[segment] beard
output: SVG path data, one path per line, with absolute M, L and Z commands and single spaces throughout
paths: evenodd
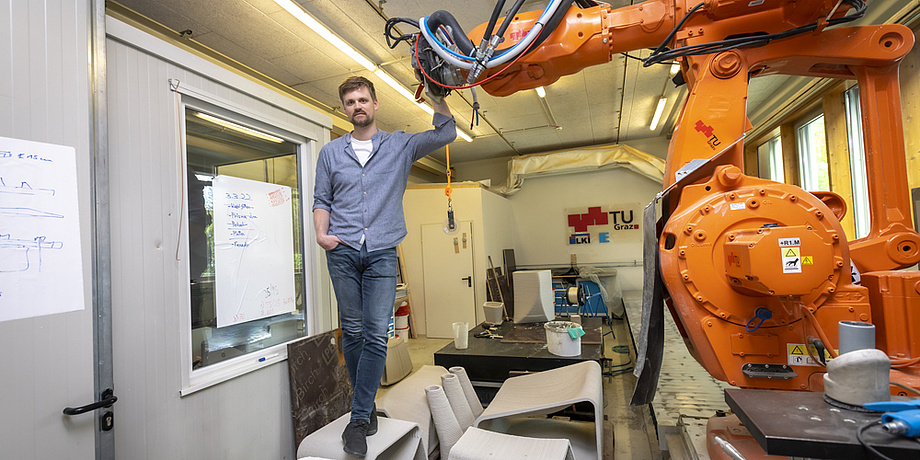
M 365 112 L 359 112 L 352 114 L 349 121 L 356 127 L 366 127 L 370 125 L 374 122 L 374 117 L 370 116 Z M 364 115 L 364 118 L 359 120 L 357 117 L 359 115 Z

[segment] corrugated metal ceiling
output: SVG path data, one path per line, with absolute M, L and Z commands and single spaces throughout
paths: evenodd
M 545 107 L 532 89 L 498 99 L 479 90 L 482 118 L 480 124 L 470 129 L 472 99 L 468 90 L 447 99 L 460 127 L 476 138 L 471 144 L 458 140 L 451 148 L 455 161 L 471 161 L 595 144 L 621 142 L 663 135 L 670 132 L 686 90 L 673 87 L 667 65 L 643 68 L 639 62 L 616 54 L 610 62 L 564 77 L 546 89 Z M 346 76 L 354 74 L 377 78 L 312 32 L 272 0 L 116 0 L 120 4 L 176 32 L 191 31 L 184 39 L 197 41 L 331 107 L 340 107 L 336 88 Z M 409 61 L 409 47 L 403 44 L 394 50 L 388 48 L 383 34 L 385 17 L 406 17 L 416 19 L 441 9 L 451 12 L 467 31 L 488 20 L 495 0 L 470 0 L 461 2 L 444 0 L 295 0 L 309 13 L 407 87 L 413 89 L 416 82 Z M 377 85 L 381 109 L 378 113 L 378 127 L 387 130 L 419 131 L 430 128 L 430 117 L 386 85 Z M 747 106 L 767 114 L 776 103 L 775 90 L 787 84 L 783 76 L 753 80 Z M 876 0 L 870 5 L 871 22 L 883 22 L 901 8 L 896 0 Z M 654 132 L 648 126 L 660 96 L 669 96 L 663 120 Z M 543 9 L 546 0 L 525 1 L 523 11 Z M 613 0 L 612 7 L 628 5 L 630 0 Z M 648 55 L 647 49 L 630 53 L 639 56 Z M 648 152 L 662 157 L 666 152 Z

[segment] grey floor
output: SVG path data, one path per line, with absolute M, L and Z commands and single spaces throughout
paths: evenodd
M 660 451 L 654 423 L 650 406 L 631 407 L 629 402 L 636 379 L 631 372 L 631 367 L 635 360 L 635 352 L 626 318 L 612 321 L 613 335 L 608 334 L 604 336 L 604 355 L 611 359 L 614 369 L 625 370 L 617 375 L 604 378 L 603 384 L 605 404 L 604 438 L 608 442 L 604 447 L 604 460 L 634 459 L 638 460 L 667 458 L 667 454 Z M 423 337 L 408 340 L 408 346 L 413 365 L 413 372 L 426 364 L 433 365 L 435 352 L 451 341 L 450 339 L 430 339 Z M 382 386 L 378 392 L 378 397 L 388 390 Z M 610 330 L 605 324 L 604 331 Z M 628 350 L 628 354 L 619 352 Z

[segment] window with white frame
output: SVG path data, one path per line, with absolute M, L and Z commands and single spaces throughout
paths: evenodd
M 830 176 L 827 152 L 824 116 L 821 112 L 808 118 L 796 128 L 796 137 L 798 148 L 800 180 L 802 188 L 809 191 L 830 191 Z
M 847 130 L 853 202 L 853 213 L 855 224 L 856 239 L 868 235 L 870 223 L 869 218 L 869 210 L 865 153 L 858 86 L 854 85 L 844 93 Z
M 781 182 L 785 181 L 781 141 L 779 133 L 766 142 L 757 147 L 758 157 L 759 175 L 761 178 Z
M 184 104 L 184 121 L 188 223 L 186 231 L 188 239 L 190 331 L 191 342 L 188 375 L 182 394 L 186 394 L 283 358 L 285 343 L 306 335 L 305 275 L 303 241 L 301 189 L 306 139 L 220 106 L 188 98 Z M 265 218 L 242 200 L 228 201 L 214 195 L 228 180 L 246 185 L 247 190 L 278 189 L 288 194 L 272 203 L 286 202 L 281 219 L 272 218 L 271 223 L 280 222 L 290 227 L 277 231 L 289 245 L 275 260 L 259 260 L 255 265 L 269 267 L 275 264 L 293 266 L 292 276 L 266 287 L 251 285 L 252 290 L 260 289 L 255 314 L 250 316 L 235 315 L 232 321 L 218 319 L 228 311 L 236 312 L 244 298 L 218 294 L 234 284 L 247 284 L 252 279 L 241 276 L 228 279 L 216 251 L 228 252 L 223 236 L 215 226 L 217 222 L 230 222 L 230 241 L 236 233 L 251 238 L 246 232 L 246 222 Z M 283 302 L 271 298 L 286 286 L 290 289 L 283 295 L 286 308 L 275 308 Z M 256 239 L 263 239 L 267 233 L 262 227 Z M 217 213 L 232 214 L 229 221 Z M 254 270 L 251 266 L 233 274 Z M 216 204 L 227 202 L 222 208 Z

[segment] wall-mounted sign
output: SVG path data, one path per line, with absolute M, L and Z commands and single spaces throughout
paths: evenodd
M 636 202 L 631 204 L 604 206 L 595 206 L 584 208 L 571 208 L 565 210 L 566 220 L 568 227 L 568 244 L 600 244 L 616 242 L 624 236 L 641 236 L 640 225 L 642 213 L 642 206 Z
M 76 151 L 74 147 L 0 137 L 0 321 L 34 317 L 84 309 L 84 268 L 82 254 L 77 178 Z

